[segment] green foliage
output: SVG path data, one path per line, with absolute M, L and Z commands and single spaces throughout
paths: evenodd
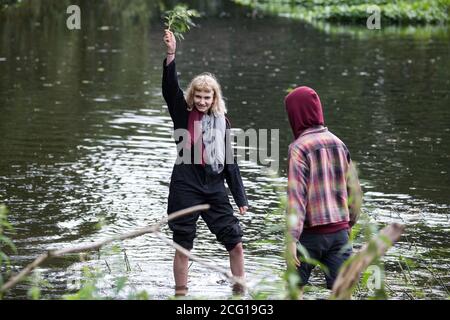
M 291 227 L 296 224 L 297 216 L 295 212 L 289 212 L 287 202 L 287 198 L 284 194 L 280 199 L 280 210 L 284 212 L 286 217 L 285 228 L 285 253 L 284 253 L 287 266 L 286 270 L 283 276 L 283 280 L 285 281 L 286 285 L 287 292 L 286 294 L 288 299 L 296 300 L 300 298 L 301 292 L 299 284 L 300 284 L 300 280 L 294 260 L 288 246 L 294 240 L 290 232 Z
M 270 293 L 266 292 L 259 291 L 257 292 L 251 292 L 250 295 L 253 301 L 254 300 L 268 300 L 270 297 Z
M 81 287 L 79 291 L 74 294 L 64 295 L 62 299 L 69 300 L 98 300 L 103 299 L 102 295 L 100 294 L 99 289 L 97 285 L 98 284 L 98 280 L 103 274 L 98 271 L 92 271 L 89 267 L 85 266 L 87 267 L 83 267 L 83 279 L 81 282 Z
M 5 231 L 9 232 L 10 233 L 14 233 L 14 229 L 8 220 L 8 211 L 5 205 L 0 205 L 0 247 L 2 250 L 8 248 L 13 251 L 16 252 L 16 248 L 14 244 L 12 243 L 11 239 L 4 235 Z
M 311 258 L 306 248 L 299 243 L 297 243 L 297 248 L 301 255 L 299 258 L 299 260 L 303 263 L 305 263 L 318 267 L 325 273 L 328 275 L 329 275 L 329 269 L 323 264 L 319 261 L 315 259 Z
M 51 288 L 51 286 L 48 280 L 44 279 L 41 274 L 38 270 L 35 270 L 32 275 L 27 280 L 31 286 L 28 290 L 27 293 L 28 298 L 32 300 L 40 300 L 41 298 L 41 287 L 50 288 Z
M 105 226 L 107 225 L 107 218 L 105 214 L 102 214 L 98 216 L 98 220 L 93 226 L 95 230 L 100 230 Z
M 22 2 L 19 0 L 20 1 L 16 0 L 0 0 L 0 10 L 2 7 L 6 7 L 16 5 L 16 4 Z
M 109 300 L 120 299 L 120 296 L 127 287 L 128 278 L 125 276 L 120 276 L 114 279 L 112 286 L 112 290 L 109 290 L 109 293 L 105 292 L 101 287 L 100 282 L 104 279 L 105 273 L 97 269 L 92 269 L 86 266 L 83 269 L 83 277 L 80 288 L 76 293 L 72 294 L 64 295 L 62 299 L 69 300 Z M 137 291 L 131 290 L 125 299 L 132 300 L 148 300 L 149 298 L 147 291 Z
M 192 18 L 201 16 L 196 10 L 190 9 L 184 4 L 178 4 L 171 10 L 166 12 L 165 19 L 165 24 L 166 28 L 173 32 L 176 38 L 180 39 L 184 39 L 183 33 L 184 33 L 190 30 L 190 28 L 196 26 L 192 19 Z
M 8 211 L 5 205 L 1 204 L 0 207 L 0 286 L 2 286 L 9 276 L 11 271 L 10 260 L 8 254 L 10 252 L 17 253 L 17 249 L 9 237 L 5 235 L 5 232 L 12 234 L 14 233 L 14 229 L 8 220 Z M 2 296 L 2 293 L 0 293 L 0 300 Z
M 103 271 L 99 267 L 95 267 L 84 266 L 82 269 L 82 274 L 78 291 L 74 293 L 64 295 L 62 299 L 69 300 L 115 300 L 119 299 L 136 300 L 149 300 L 149 295 L 145 290 L 137 291 L 134 287 L 128 283 L 128 276 L 124 275 L 115 276 L 111 282 L 111 270 L 105 259 L 108 272 Z M 124 252 L 125 254 L 125 250 L 120 248 L 120 245 L 115 244 L 103 253 L 110 257 L 117 256 Z M 126 268 L 126 272 L 131 271 L 131 268 L 126 253 L 121 263 L 121 264 L 125 263 Z
M 41 291 L 39 286 L 33 286 L 28 290 L 27 295 L 30 300 L 39 300 L 41 296 Z
M 114 292 L 116 295 L 120 293 L 122 289 L 124 289 L 126 284 L 128 280 L 127 277 L 122 276 L 116 279 L 115 288 Z
M 380 9 L 381 21 L 387 21 L 393 23 L 410 23 L 414 24 L 435 23 L 447 23 L 449 19 L 448 15 L 450 6 L 450 0 L 399 0 L 395 1 L 383 0 L 304 0 L 300 1 L 280 0 L 233 0 L 237 3 L 253 7 L 262 11 L 304 20 L 309 22 L 317 20 L 348 22 L 358 22 L 365 21 L 374 11 L 368 11 L 373 5 L 377 5 Z
M 300 280 L 294 261 L 287 246 L 293 241 L 289 231 L 289 225 L 295 224 L 296 217 L 295 213 L 287 214 L 287 202 L 286 191 L 284 187 L 270 186 L 270 191 L 278 195 L 279 204 L 277 208 L 267 213 L 264 225 L 266 226 L 265 231 L 274 234 L 280 235 L 281 239 L 267 239 L 258 241 L 252 245 L 266 246 L 269 244 L 279 243 L 284 240 L 285 250 L 281 253 L 286 263 L 286 269 L 280 273 L 278 280 L 274 281 L 273 280 L 267 281 L 263 278 L 249 293 L 252 299 L 261 300 L 265 300 L 271 298 L 283 299 L 291 299 L 295 300 L 299 298 L 300 294 L 299 284 Z M 280 179 L 276 173 L 269 174 L 273 180 Z

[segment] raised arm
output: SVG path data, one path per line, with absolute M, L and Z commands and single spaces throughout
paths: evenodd
M 165 32 L 164 38 L 163 38 L 167 48 L 167 52 L 166 65 L 168 65 L 175 59 L 176 47 L 176 39 L 174 35 L 170 30 L 166 29 Z
M 185 126 L 186 124 L 188 113 L 187 107 L 183 92 L 179 85 L 175 62 L 176 41 L 172 32 L 166 29 L 163 40 L 166 45 L 167 55 L 163 66 L 162 89 L 163 96 L 167 104 L 171 117 L 174 122 L 175 129 Z

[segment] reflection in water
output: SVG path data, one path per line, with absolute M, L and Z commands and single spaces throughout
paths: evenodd
M 406 236 L 388 254 L 385 262 L 391 297 L 404 298 L 411 285 L 404 283 L 397 261 L 399 255 L 415 260 L 419 266 L 412 275 L 415 284 L 430 298 L 446 298 L 445 285 L 448 281 L 449 173 L 449 58 L 448 35 L 426 40 L 390 37 L 360 40 L 334 34 L 327 35 L 297 22 L 269 18 L 252 20 L 231 4 L 205 5 L 198 1 L 199 9 L 213 12 L 212 17 L 202 19 L 200 28 L 192 30 L 179 45 L 178 66 L 182 87 L 196 74 L 207 70 L 216 74 L 222 84 L 229 108 L 229 116 L 234 128 L 280 129 L 280 177 L 266 176 L 258 165 L 249 161 L 240 164 L 251 206 L 249 213 L 240 218 L 245 231 L 246 265 L 249 282 L 276 295 L 274 283 L 279 284 L 284 265 L 281 253 L 283 249 L 283 214 L 275 214 L 286 184 L 286 157 L 291 135 L 282 102 L 287 89 L 302 84 L 314 87 L 321 94 L 327 125 L 348 144 L 354 160 L 358 163 L 365 190 L 365 210 L 373 221 L 383 224 L 395 221 L 407 223 Z M 12 237 L 20 252 L 11 259 L 15 269 L 21 268 L 44 250 L 102 239 L 154 223 L 165 215 L 169 181 L 176 150 L 172 138 L 172 125 L 160 91 L 162 61 L 161 24 L 138 22 L 130 25 L 108 13 L 98 21 L 89 15 L 81 31 L 75 34 L 65 30 L 63 19 L 57 13 L 36 25 L 37 18 L 28 24 L 11 14 L 0 22 L 0 102 L 1 116 L 0 201 L 8 205 L 17 234 Z M 127 275 L 131 285 L 129 289 L 147 290 L 152 298 L 164 299 L 173 294 L 172 263 L 173 251 L 151 234 L 121 243 L 119 254 L 110 246 L 81 264 L 78 256 L 56 259 L 39 268 L 54 287 L 43 290 L 45 297 L 59 297 L 81 277 L 81 266 L 97 266 L 106 273 L 102 287 L 107 293 L 116 277 Z M 193 263 L 190 269 L 190 291 L 193 296 L 228 299 L 232 290 L 223 276 Z M 227 254 L 201 222 L 193 253 L 228 269 Z M 22 284 L 11 292 L 9 298 L 24 298 L 27 286 Z M 311 281 L 319 287 L 324 279 L 316 272 Z M 326 297 L 327 291 L 310 293 L 310 298 Z M 427 268 L 432 268 L 442 282 L 431 276 Z M 127 270 L 124 260 L 125 251 L 132 271 Z M 93 11 L 106 8 L 89 4 Z M 172 237 L 166 226 L 162 233 Z

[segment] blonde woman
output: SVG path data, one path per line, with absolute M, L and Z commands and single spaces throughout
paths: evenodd
M 229 157 L 231 146 L 225 134 L 231 128 L 225 116 L 226 110 L 219 83 L 212 74 L 204 73 L 197 76 L 190 82 L 185 96 L 179 86 L 175 63 L 176 41 L 172 32 L 166 29 L 163 40 L 167 48 L 167 55 L 163 67 L 162 92 L 173 121 L 178 154 L 177 162 L 174 166 L 171 178 L 168 202 L 168 214 L 192 206 L 206 203 L 210 205 L 210 210 L 203 212 L 199 212 L 169 221 L 169 226 L 173 233 L 173 241 L 191 251 L 196 233 L 196 220 L 201 216 L 217 239 L 227 250 L 229 254 L 231 271 L 234 276 L 244 278 L 244 258 L 242 242 L 242 231 L 238 220 L 234 215 L 224 184 L 225 179 L 242 216 L 248 210 L 248 203 L 238 166 L 233 156 Z M 175 295 L 187 295 L 188 268 L 189 258 L 176 250 L 173 266 L 175 282 Z

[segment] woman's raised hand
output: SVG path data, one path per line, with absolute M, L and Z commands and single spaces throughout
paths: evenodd
M 176 50 L 176 40 L 174 35 L 173 32 L 166 28 L 163 40 L 167 47 L 167 52 L 168 56 L 170 54 L 174 55 Z

